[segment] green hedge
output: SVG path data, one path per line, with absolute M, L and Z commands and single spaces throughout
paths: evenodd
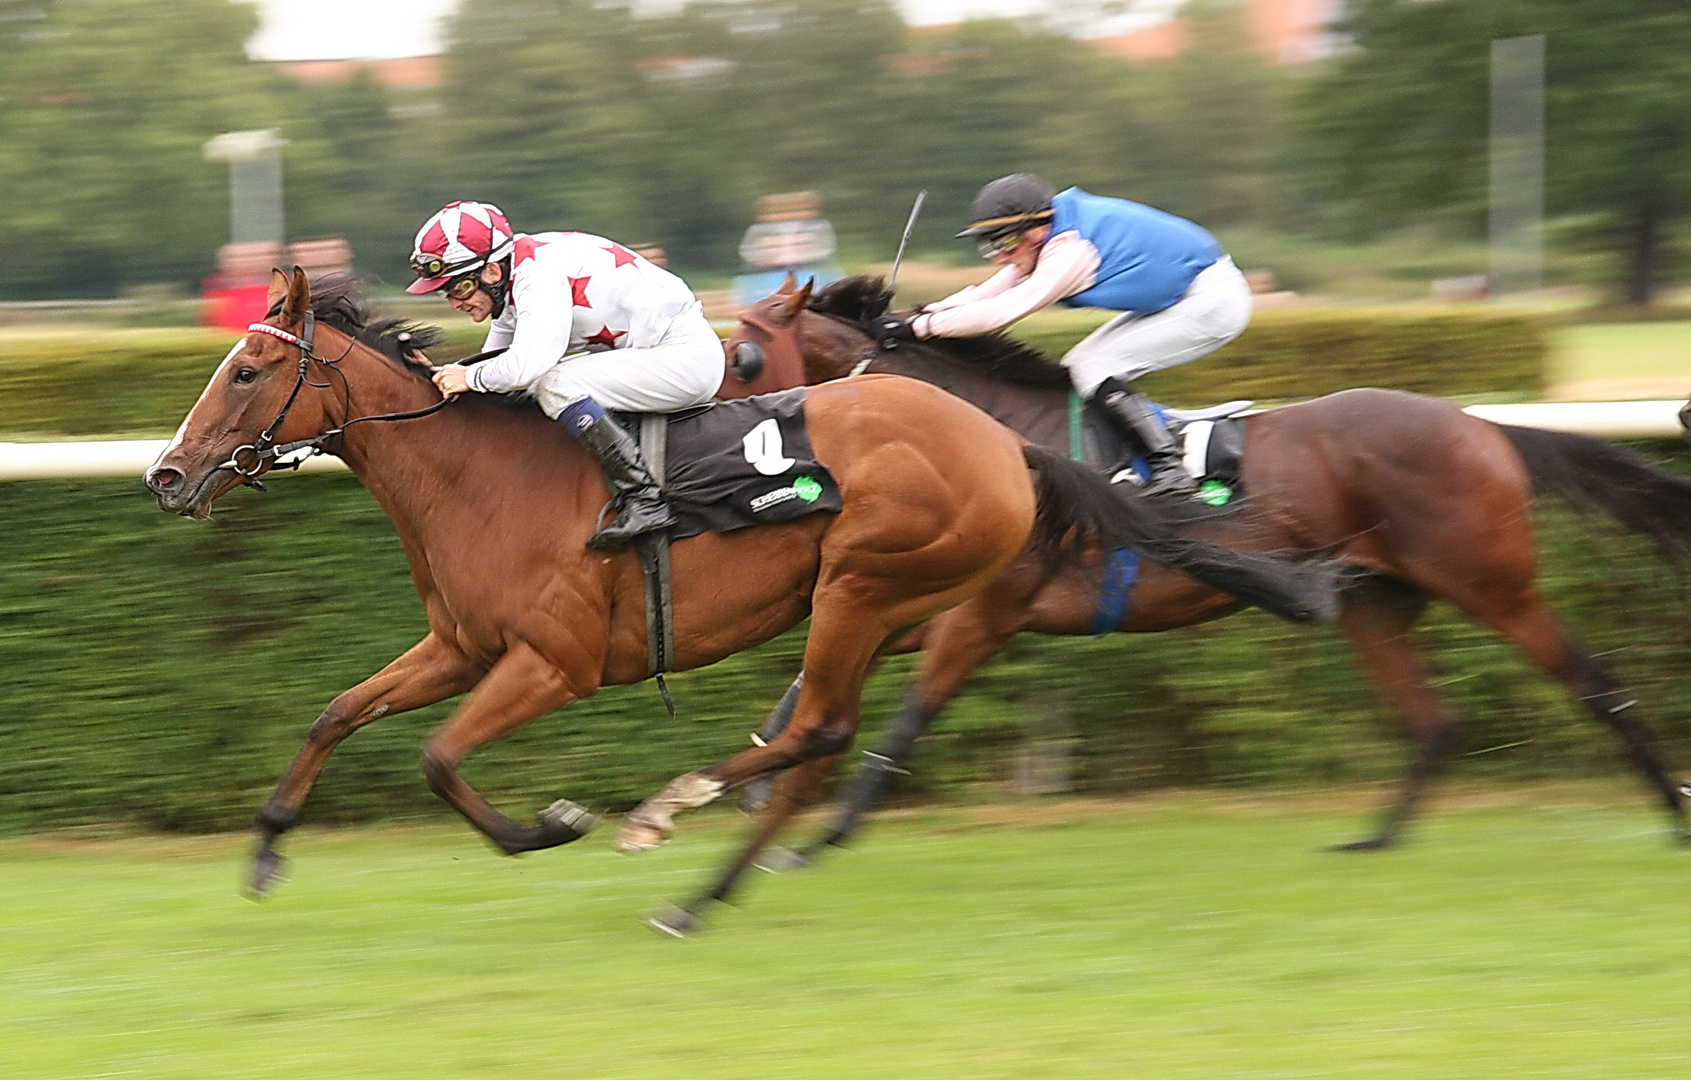
M 1466 310 L 1436 309 L 1428 311 L 1316 309 L 1258 312 L 1240 338 L 1198 361 L 1147 377 L 1144 384 L 1153 395 L 1174 405 L 1195 406 L 1238 396 L 1270 401 L 1304 399 L 1360 385 L 1459 397 L 1483 396 L 1522 400 L 1541 399 L 1545 386 L 1548 348 L 1547 325 L 1531 316 Z M 1098 318 L 1058 317 L 1047 321 L 1027 320 L 1016 334 L 1053 358 L 1061 356 L 1097 324 Z
M 1173 405 L 1197 405 L 1242 396 L 1268 401 L 1311 397 L 1353 386 L 1369 385 L 1446 395 L 1534 399 L 1542 396 L 1547 345 L 1543 326 L 1529 317 L 1460 311 L 1417 313 L 1324 310 L 1260 312 L 1242 337 L 1203 360 L 1147 378 L 1148 389 Z M 225 332 L 185 329 L 0 332 L 0 438 L 19 440 L 71 437 L 168 434 L 195 400 L 234 338 Z M 1096 312 L 1055 312 L 1024 321 L 1017 333 L 1055 359 L 1099 322 Z M 437 360 L 464 356 L 478 349 L 486 330 L 460 319 L 448 325 L 448 345 L 436 351 Z
M 236 336 L 220 330 L 152 329 L 0 332 L 0 437 L 13 441 L 46 440 L 63 437 L 168 435 L 196 400 Z M 485 330 L 465 321 L 451 326 L 446 347 L 435 351 L 440 359 L 472 354 L 485 336 Z
M 160 513 L 135 481 L 0 483 L 0 524 L 8 551 L 0 592 L 0 832 L 119 820 L 178 830 L 242 827 L 290 760 L 312 719 L 334 695 L 382 666 L 423 634 L 424 620 L 392 528 L 362 488 L 345 475 L 279 477 L 268 495 L 243 490 L 227 496 L 216 520 L 200 524 Z M 975 678 L 919 755 L 904 794 L 943 797 L 1003 783 L 1028 731 L 1072 739 L 1080 789 L 1115 793 L 1171 784 L 1298 784 L 1395 776 L 1405 750 L 1383 732 L 1382 713 L 1335 630 L 1296 630 L 1253 611 L 1216 623 L 1155 635 L 1093 639 L 1019 638 Z M 627 807 L 676 774 L 735 753 L 799 667 L 803 636 L 793 632 L 762 648 L 672 680 L 681 716 L 670 722 L 651 684 L 609 690 L 536 723 L 469 760 L 467 776 L 513 813 L 529 814 L 559 795 L 607 808 Z M 1683 678 L 1691 653 L 1682 587 L 1642 543 L 1546 507 L 1542 513 L 1545 588 L 1566 619 L 1603 652 L 1642 702 L 1638 715 L 1664 738 L 1670 762 L 1687 763 L 1691 688 Z M 1453 759 L 1455 773 L 1515 778 L 1619 769 L 1614 741 L 1493 636 L 1436 605 L 1425 633 L 1442 691 L 1466 720 Z M 421 740 L 448 705 L 373 723 L 336 751 L 307 810 L 317 822 L 441 813 L 416 768 Z M 870 685 L 865 725 L 873 733 L 899 698 L 911 661 L 897 658 Z M 1651 446 L 1647 452 L 1691 472 L 1691 451 Z M 1055 697 L 1068 711 L 1067 721 L 1026 718 Z

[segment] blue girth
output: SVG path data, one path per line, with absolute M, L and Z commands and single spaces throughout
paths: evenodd
M 1089 632 L 1094 636 L 1100 636 L 1120 628 L 1125 620 L 1130 604 L 1132 591 L 1138 579 L 1140 561 L 1137 552 L 1123 547 L 1110 553 L 1102 569 L 1098 595 Z

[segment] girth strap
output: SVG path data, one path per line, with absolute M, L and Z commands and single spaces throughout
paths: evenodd
M 638 537 L 636 545 L 645 579 L 645 595 L 648 638 L 648 677 L 655 676 L 670 716 L 675 717 L 675 707 L 662 675 L 673 670 L 674 650 L 673 606 L 669 534 L 667 530 Z M 653 478 L 660 487 L 665 483 L 669 414 L 645 414 L 641 416 L 639 436 L 640 452 Z

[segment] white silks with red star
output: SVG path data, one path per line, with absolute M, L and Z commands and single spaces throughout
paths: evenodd
M 472 366 L 467 377 L 473 390 L 495 392 L 528 390 L 559 361 L 583 352 L 626 351 L 630 368 L 639 366 L 639 352 L 663 344 L 678 322 L 684 323 L 688 342 L 699 339 L 698 324 L 708 328 L 692 291 L 681 279 L 610 239 L 580 232 L 553 232 L 517 236 L 511 253 L 512 287 L 509 303 L 491 328 L 483 349 L 509 348 L 503 355 Z M 699 364 L 721 371 L 720 345 L 710 349 L 699 348 Z

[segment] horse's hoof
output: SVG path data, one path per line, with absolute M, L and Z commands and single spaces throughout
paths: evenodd
M 748 784 L 741 790 L 740 809 L 747 814 L 754 814 L 767 808 L 775 781 L 775 777 L 763 777 Z
M 654 849 L 666 842 L 667 836 L 665 831 L 650 823 L 625 818 L 619 830 L 616 845 L 618 851 L 630 853 Z
M 602 823 L 602 817 L 591 813 L 583 807 L 568 800 L 560 799 L 539 814 L 539 819 L 547 839 L 554 845 L 565 844 L 584 837 Z
M 246 894 L 248 898 L 255 901 L 262 900 L 273 885 L 286 880 L 284 872 L 287 860 L 277 852 L 268 848 L 261 851 L 255 856 Z
M 674 905 L 666 906 L 643 917 L 643 922 L 657 932 L 679 939 L 684 939 L 691 936 L 701 928 L 701 921 L 696 914 Z
M 768 849 L 759 855 L 752 865 L 758 869 L 772 873 L 779 873 L 811 866 L 811 859 L 804 854 L 783 846 L 776 846 Z
M 1332 845 L 1321 850 L 1328 852 L 1342 853 L 1353 852 L 1366 852 L 1383 850 L 1391 846 L 1392 842 L 1384 838 L 1373 838 L 1370 839 Z

